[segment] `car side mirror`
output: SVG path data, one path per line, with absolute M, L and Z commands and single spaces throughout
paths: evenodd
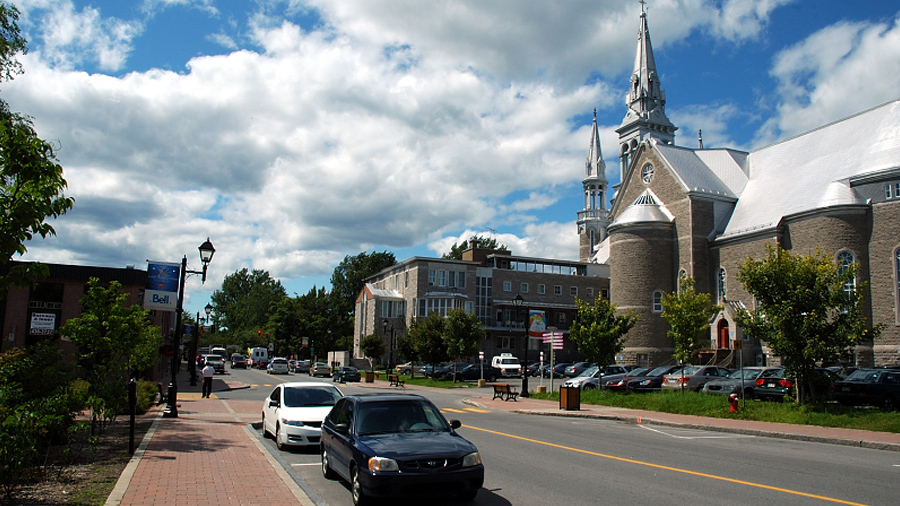
M 456 429 L 460 428 L 462 425 L 460 421 L 455 419 L 454 420 L 450 420 L 450 427 L 455 430 Z
M 269 403 L 269 407 L 279 407 L 280 404 L 279 401 L 275 400 L 270 400 Z
M 338 433 L 346 435 L 349 431 L 349 425 L 346 423 L 337 423 L 339 424 L 335 424 L 334 429 Z

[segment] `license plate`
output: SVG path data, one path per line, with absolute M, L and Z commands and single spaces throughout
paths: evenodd
M 769 388 L 774 388 L 775 386 L 775 384 L 773 383 L 768 383 L 767 386 Z

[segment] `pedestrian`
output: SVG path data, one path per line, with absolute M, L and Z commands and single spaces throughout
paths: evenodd
M 212 390 L 212 386 L 213 378 L 215 371 L 214 367 L 209 363 L 207 363 L 201 372 L 203 380 L 202 387 L 202 397 L 209 398 Z

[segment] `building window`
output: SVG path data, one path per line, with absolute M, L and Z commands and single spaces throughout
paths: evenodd
M 652 302 L 653 306 L 652 311 L 655 313 L 659 313 L 663 311 L 662 304 L 662 292 L 658 290 L 653 292 L 653 300 Z
M 565 324 L 566 322 L 566 314 L 563 312 L 559 312 L 557 317 L 557 323 L 561 324 Z
M 886 201 L 892 199 L 892 192 L 893 186 L 890 182 L 884 186 L 885 197 Z
M 554 294 L 557 296 L 561 296 L 562 294 L 562 286 L 560 285 L 555 285 L 554 288 Z
M 456 271 L 449 271 L 449 279 L 448 286 L 452 288 L 457 286 L 456 285 Z
M 726 271 L 721 267 L 718 272 L 717 279 L 717 303 L 722 304 L 726 301 Z
M 529 284 L 527 283 L 521 283 L 520 285 L 520 289 L 521 293 L 529 293 Z
M 465 288 L 466 284 L 465 279 L 466 275 L 465 271 L 461 271 L 458 273 L 457 280 L 457 284 L 458 288 Z
M 603 300 L 608 300 L 609 298 L 609 291 L 606 289 L 602 289 L 601 292 L 601 298 L 605 299 Z
M 510 281 L 504 281 L 503 284 L 503 291 L 506 292 L 511 292 L 512 290 Z
M 679 272 L 678 277 L 676 280 L 676 284 L 677 290 L 680 293 L 682 289 L 681 284 L 682 279 L 686 277 L 687 273 L 685 269 L 681 269 Z
M 589 300 L 592 299 L 593 299 L 594 293 L 594 292 L 593 288 L 587 288 L 586 291 L 586 295 Z
M 514 349 L 515 339 L 509 336 L 498 336 L 497 348 L 503 350 L 510 350 Z
M 574 297 L 578 296 L 578 287 L 573 287 L 570 287 L 570 295 L 572 295 Z
M 436 271 L 432 269 L 429 269 L 428 274 L 428 283 L 431 287 L 435 284 L 436 280 Z
M 447 286 L 446 283 L 447 272 L 443 270 L 439 270 L 441 271 L 438 271 L 438 286 L 443 287 Z
M 538 284 L 537 287 L 537 294 L 541 295 L 545 295 L 546 293 L 546 285 L 544 284 Z
M 837 257 L 837 259 L 839 274 L 842 274 L 856 261 L 852 253 L 846 250 L 840 252 Z M 856 277 L 844 284 L 844 291 L 850 296 L 852 296 L 856 289 Z

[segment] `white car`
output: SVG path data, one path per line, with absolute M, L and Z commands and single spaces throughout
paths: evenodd
M 262 421 L 264 436 L 272 435 L 279 450 L 282 450 L 289 446 L 314 446 L 319 444 L 322 422 L 333 406 L 343 395 L 337 387 L 326 383 L 316 382 L 287 382 L 277 385 L 264 402 L 262 412 Z
M 283 358 L 273 358 L 268 364 L 266 369 L 268 374 L 289 374 L 289 367 L 287 359 Z

